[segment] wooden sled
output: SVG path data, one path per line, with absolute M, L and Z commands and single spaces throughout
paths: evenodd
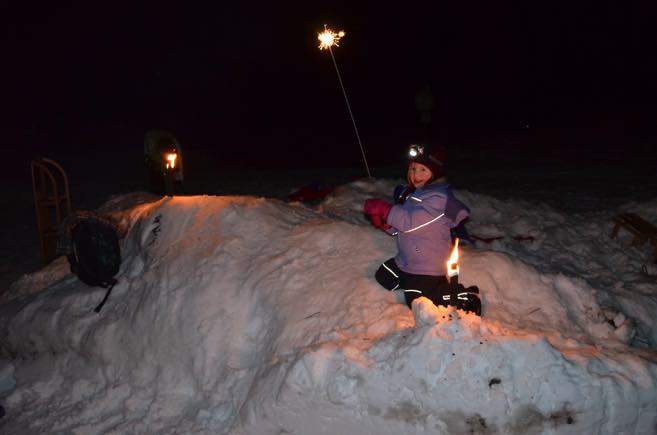
M 32 185 L 42 259 L 44 266 L 57 257 L 56 250 L 59 227 L 65 217 L 71 213 L 71 203 L 68 179 L 64 169 L 57 163 L 51 159 L 44 158 L 31 161 Z

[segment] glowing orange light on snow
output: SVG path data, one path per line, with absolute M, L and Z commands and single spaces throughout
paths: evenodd
M 459 272 L 459 267 L 458 263 L 459 255 L 458 247 L 459 243 L 459 239 L 456 237 L 454 247 L 451 253 L 450 257 L 446 263 L 447 269 L 447 275 L 450 279 L 455 276 L 458 276 Z
M 169 169 L 174 169 L 177 157 L 177 153 L 168 153 L 166 156 L 167 163 L 166 164 L 166 168 Z
M 320 50 L 326 49 L 330 49 L 334 45 L 339 47 L 339 39 L 346 35 L 344 31 L 334 32 L 330 29 L 328 29 L 325 24 L 325 28 L 324 32 L 318 34 L 318 39 L 320 42 L 319 46 Z

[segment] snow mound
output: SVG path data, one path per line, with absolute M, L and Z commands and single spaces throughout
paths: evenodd
M 375 282 L 372 275 L 381 262 L 395 254 L 394 239 L 370 227 L 359 211 L 364 197 L 388 195 L 394 183 L 390 180 L 358 181 L 341 187 L 316 208 L 264 198 L 203 196 L 166 198 L 114 212 L 128 231 L 122 243 L 123 261 L 118 283 L 100 315 L 91 312 L 105 290 L 87 287 L 65 272 L 65 264 L 55 264 L 37 280 L 23 280 L 26 289 L 15 288 L 16 298 L 0 306 L 1 336 L 0 397 L 7 412 L 0 427 L 6 433 L 282 433 L 446 433 L 653 433 L 657 420 L 657 358 L 653 349 L 634 347 L 637 330 L 651 331 L 653 324 L 635 317 L 612 289 L 553 264 L 539 266 L 539 257 L 550 263 L 563 240 L 553 228 L 568 218 L 545 208 L 532 209 L 525 203 L 508 204 L 467 192 L 459 193 L 474 209 L 470 231 L 533 231 L 533 242 L 499 241 L 494 245 L 464 248 L 461 257 L 461 283 L 482 289 L 483 318 L 435 305 L 421 297 L 410 310 Z M 594 259 L 574 259 L 574 254 L 566 259 L 575 266 Z M 36 293 L 31 285 L 44 284 L 50 278 L 47 286 Z M 521 217 L 504 223 L 501 215 Z

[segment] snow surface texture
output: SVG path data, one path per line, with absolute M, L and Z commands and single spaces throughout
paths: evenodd
M 368 225 L 360 211 L 366 197 L 388 197 L 396 183 L 393 179 L 347 183 L 316 207 L 246 196 L 201 196 L 152 199 L 138 194 L 116 197 L 104 206 L 127 233 L 122 242 L 123 262 L 117 285 L 100 315 L 92 312 L 106 290 L 88 287 L 69 274 L 65 259 L 14 283 L 1 306 L 0 402 L 8 414 L 0 420 L 2 433 L 39 434 L 43 433 L 374 434 L 426 433 L 447 434 L 654 434 L 657 430 L 657 324 L 652 315 L 657 308 L 657 272 L 647 248 L 632 247 L 622 230 L 618 239 L 609 239 L 614 211 L 569 216 L 541 206 L 461 191 L 456 194 L 473 208 L 468 230 L 481 237 L 504 236 L 499 240 L 461 249 L 460 282 L 480 287 L 483 301 L 483 318 L 435 305 L 421 297 L 410 310 L 372 278 L 379 264 L 395 254 L 394 239 Z M 622 211 L 638 211 L 652 222 L 657 218 L 656 202 L 623 205 Z M 513 236 L 532 236 L 534 240 L 515 240 Z

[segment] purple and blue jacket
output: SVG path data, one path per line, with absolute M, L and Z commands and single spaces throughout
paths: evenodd
M 451 230 L 469 216 L 470 209 L 454 196 L 448 184 L 436 184 L 432 183 L 414 191 L 403 204 L 394 205 L 391 209 L 387 218 L 387 223 L 393 227 L 397 237 L 398 254 L 394 259 L 396 264 L 402 271 L 413 274 L 439 276 L 446 274 L 446 262 L 449 258 L 451 247 Z

